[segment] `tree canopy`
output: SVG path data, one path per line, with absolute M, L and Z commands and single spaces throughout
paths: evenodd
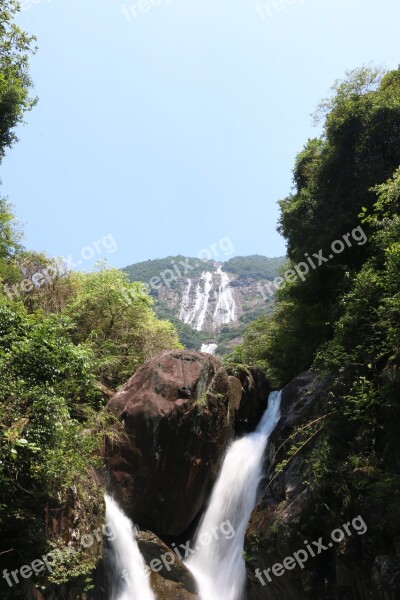
M 27 34 L 15 24 L 14 18 L 20 6 L 16 0 L 2 0 L 0 8 L 0 162 L 4 155 L 6 148 L 11 146 L 17 139 L 15 129 L 23 120 L 23 114 L 34 106 L 36 99 L 31 96 L 32 82 L 29 73 L 29 57 L 35 50 L 35 37 Z
M 383 74 L 380 70 L 363 68 L 349 73 L 344 81 L 335 85 L 333 97 L 323 103 L 325 114 L 324 128 L 321 137 L 310 140 L 296 158 L 293 176 L 295 191 L 280 202 L 281 214 L 278 228 L 286 239 L 290 264 L 292 268 L 321 250 L 324 257 L 333 256 L 310 271 L 304 279 L 297 277 L 278 292 L 275 311 L 273 317 L 262 317 L 248 327 L 243 346 L 237 349 L 235 360 L 257 363 L 267 368 L 275 383 L 280 386 L 294 376 L 312 365 L 319 347 L 334 336 L 335 325 L 344 311 L 343 297 L 352 289 L 353 281 L 360 269 L 377 251 L 372 243 L 353 243 L 338 254 L 331 253 L 332 243 L 360 226 L 368 239 L 374 234 L 373 222 L 361 216 L 373 212 L 377 199 L 377 186 L 386 184 L 400 164 L 400 69 Z M 389 185 L 394 189 L 396 179 Z

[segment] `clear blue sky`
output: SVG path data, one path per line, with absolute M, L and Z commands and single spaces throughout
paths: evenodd
M 154 6 L 143 1 L 126 0 L 129 20 L 122 12 L 122 0 L 26 0 L 18 23 L 38 37 L 39 53 L 33 58 L 31 71 L 40 104 L 26 117 L 27 124 L 19 130 L 20 142 L 9 152 L 1 168 L 2 191 L 14 205 L 25 230 L 25 245 L 34 250 L 45 250 L 50 256 L 78 256 L 83 248 L 111 233 L 119 249 L 108 256 L 114 266 L 175 254 L 193 255 L 229 236 L 236 255 L 259 254 L 274 256 L 285 253 L 284 242 L 275 231 L 278 215 L 277 200 L 290 193 L 293 160 L 308 138 L 318 134 L 309 116 L 333 82 L 346 71 L 372 62 L 396 69 L 400 61 L 399 42 L 400 3 L 396 0 L 283 0 L 258 2 L 251 0 L 153 0 Z

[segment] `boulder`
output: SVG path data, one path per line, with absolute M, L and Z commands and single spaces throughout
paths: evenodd
M 137 535 L 138 544 L 146 564 L 150 570 L 150 581 L 158 600 L 198 600 L 197 591 L 197 585 L 195 580 L 191 573 L 173 550 L 152 533 L 145 531 L 140 531 Z M 181 554 L 178 547 L 179 554 L 184 558 L 183 554 Z
M 230 377 L 217 357 L 208 354 L 189 351 L 165 351 L 146 362 L 108 403 L 108 410 L 113 412 L 123 422 L 127 437 L 117 444 L 108 443 L 106 448 L 110 474 L 110 484 L 119 502 L 129 517 L 142 528 L 156 532 L 160 536 L 177 536 L 184 532 L 202 509 L 216 479 L 227 446 L 233 435 L 234 418 L 240 404 L 241 387 L 237 379 Z
M 258 368 L 236 366 L 228 370 L 229 374 L 236 377 L 240 381 L 241 387 L 241 399 L 239 408 L 235 418 L 235 432 L 238 436 L 247 434 L 255 430 L 263 414 L 267 408 L 269 395 L 272 390 L 264 372 Z

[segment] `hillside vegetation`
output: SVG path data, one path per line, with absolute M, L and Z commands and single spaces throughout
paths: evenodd
M 237 275 L 239 279 L 251 278 L 265 280 L 272 280 L 279 276 L 282 267 L 286 259 L 285 257 L 270 258 L 259 255 L 251 255 L 249 256 L 238 256 L 230 259 L 224 263 L 224 270 L 230 273 Z
M 335 86 L 333 96 L 322 105 L 323 133 L 320 138 L 309 140 L 297 158 L 294 170 L 295 192 L 281 201 L 280 231 L 286 236 L 291 269 L 322 249 L 324 257 L 329 258 L 335 241 L 343 240 L 343 250 L 302 277 L 294 277 L 278 292 L 274 313 L 249 325 L 243 344 L 227 361 L 256 364 L 264 368 L 275 387 L 280 388 L 301 372 L 311 369 L 320 379 L 323 392 L 312 417 L 299 424 L 278 451 L 276 476 L 300 460 L 299 481 L 305 482 L 303 509 L 296 512 L 296 518 L 285 520 L 277 513 L 267 532 L 257 532 L 271 548 L 271 539 L 297 540 L 298 531 L 325 531 L 355 514 L 363 514 L 368 523 L 368 535 L 356 553 L 349 545 L 346 556 L 352 553 L 353 573 L 364 573 L 363 585 L 369 590 L 372 586 L 371 577 L 381 563 L 393 570 L 378 575 L 386 582 L 376 597 L 396 598 L 400 588 L 398 583 L 400 535 L 399 523 L 400 489 L 400 448 L 398 432 L 400 411 L 400 70 L 385 73 L 363 68 L 348 74 L 348 78 Z M 331 582 L 337 581 L 333 563 L 327 560 L 319 574 L 328 573 Z M 306 496 L 313 510 L 307 509 Z M 357 590 L 352 597 L 361 597 Z

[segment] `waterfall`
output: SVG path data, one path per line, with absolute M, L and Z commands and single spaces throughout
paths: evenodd
M 210 294 L 213 287 L 213 277 L 211 272 L 204 272 L 198 282 L 195 293 L 194 304 L 191 300 L 191 293 L 192 283 L 190 279 L 188 279 L 186 290 L 183 295 L 181 309 L 179 317 L 185 323 L 191 325 L 196 331 L 201 331 L 203 327 L 207 312 Z
M 214 330 L 221 326 L 222 324 L 226 324 L 235 321 L 235 303 L 232 291 L 229 286 L 230 282 L 230 278 L 226 273 L 222 271 L 222 265 L 217 270 L 217 272 L 220 276 L 220 283 L 218 291 L 218 296 L 217 305 L 213 317 L 213 324 Z
M 197 580 L 199 588 L 201 600 L 242 600 L 246 579 L 245 565 L 242 555 L 246 528 L 252 511 L 256 502 L 258 486 L 262 476 L 264 452 L 270 435 L 280 419 L 280 408 L 281 392 L 271 392 L 269 399 L 268 408 L 264 414 L 255 432 L 236 441 L 229 447 L 218 479 L 216 483 L 207 509 L 197 533 L 195 543 L 196 553 L 188 559 L 187 565 Z M 209 539 L 209 534 L 229 519 L 236 535 L 230 539 L 212 537 L 211 544 L 201 543 L 205 536 Z
M 198 331 L 202 331 L 207 313 L 210 296 L 211 291 L 213 287 L 213 278 L 212 273 L 206 272 L 202 274 L 202 281 L 204 281 L 204 290 L 199 299 L 199 304 L 198 308 L 196 302 L 196 307 L 199 311 L 195 328 Z
M 186 285 L 182 295 L 181 305 L 179 315 L 179 319 L 185 323 L 191 325 L 196 331 L 202 331 L 205 329 L 215 331 L 219 329 L 221 325 L 230 323 L 236 321 L 236 306 L 230 283 L 230 279 L 227 273 L 222 271 L 222 265 L 214 273 L 208 272 L 203 272 L 195 287 L 195 280 L 187 279 Z
M 182 296 L 181 307 L 179 315 L 179 319 L 184 322 L 187 323 L 187 316 L 190 309 L 190 296 L 192 284 L 192 280 L 188 278 L 187 279 L 187 284 Z
M 202 344 L 201 349 L 200 351 L 206 353 L 214 355 L 218 346 L 214 343 L 210 343 L 206 344 Z
M 106 522 L 114 533 L 114 539 L 110 541 L 111 547 L 110 558 L 112 575 L 113 579 L 110 600 L 155 600 L 155 597 L 151 589 L 145 563 L 139 549 L 135 536 L 135 530 L 130 520 L 122 511 L 111 496 L 106 495 L 105 499 L 106 503 Z

